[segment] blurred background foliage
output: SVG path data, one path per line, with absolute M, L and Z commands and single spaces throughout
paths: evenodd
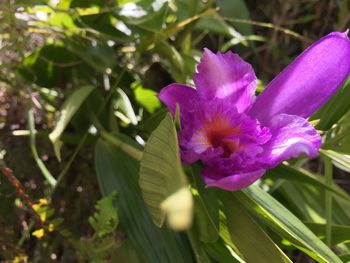
M 192 83 L 192 77 L 204 47 L 217 51 L 232 50 L 253 65 L 259 79 L 259 91 L 296 56 L 312 42 L 332 31 L 344 31 L 350 27 L 350 2 L 346 0 L 276 0 L 270 1 L 234 0 L 1 0 L 0 5 L 0 163 L 2 170 L 0 184 L 0 262 L 243 262 L 289 262 L 274 245 L 278 245 L 293 262 L 342 262 L 307 232 L 309 228 L 321 239 L 345 262 L 350 262 L 350 182 L 350 86 L 347 82 L 332 99 L 311 118 L 324 137 L 321 158 L 309 161 L 303 158 L 284 164 L 269 172 L 260 183 L 261 188 L 254 188 L 228 195 L 204 187 L 195 168 L 184 171 L 192 175 L 191 184 L 194 192 L 195 210 L 193 227 L 186 232 L 176 233 L 166 227 L 157 228 L 153 223 L 138 186 L 139 162 L 115 146 L 117 140 L 140 150 L 166 113 L 155 95 L 161 88 L 172 82 Z

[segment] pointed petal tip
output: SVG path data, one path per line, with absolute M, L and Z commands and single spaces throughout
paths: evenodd
M 350 40 L 348 36 L 349 30 L 342 32 L 333 32 L 321 38 L 305 50 L 273 80 L 269 84 L 259 96 L 250 111 L 251 116 L 257 117 L 262 124 L 267 125 L 273 116 L 283 113 L 291 115 L 297 115 L 306 118 L 310 116 L 327 101 L 341 86 L 350 74 Z
M 345 30 L 347 31 L 341 32 L 333 32 L 328 35 L 329 36 L 339 36 L 348 40 L 350 40 L 348 35 L 349 31 L 349 29 Z

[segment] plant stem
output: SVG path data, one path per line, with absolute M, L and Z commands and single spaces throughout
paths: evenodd
M 332 226 L 332 194 L 329 190 L 325 190 L 325 199 L 326 219 L 326 243 L 329 247 L 331 246 Z M 324 156 L 325 174 L 325 184 L 329 186 L 331 186 L 332 182 L 333 172 L 333 168 L 331 159 L 328 157 Z
M 102 138 L 111 143 L 136 160 L 141 161 L 143 152 L 130 145 L 119 140 L 119 139 L 112 135 L 107 132 L 102 126 L 94 114 L 91 114 L 91 119 L 93 124 L 96 128 L 100 134 Z

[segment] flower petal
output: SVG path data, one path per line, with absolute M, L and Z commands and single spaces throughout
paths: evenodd
M 265 170 L 261 169 L 249 172 L 244 172 L 231 175 L 218 175 L 214 169 L 205 166 L 201 173 L 207 186 L 212 186 L 231 191 L 239 190 L 245 188 L 252 184 L 265 174 Z
M 169 111 L 173 114 L 175 114 L 176 110 L 176 104 L 179 104 L 180 108 L 180 113 L 187 111 L 192 108 L 192 103 L 195 99 L 196 101 L 197 94 L 196 90 L 188 86 L 182 84 L 174 83 L 167 86 L 161 90 L 158 96 L 159 99 L 168 107 Z
M 321 138 L 313 126 L 302 117 L 284 114 L 276 115 L 271 122 L 270 130 L 272 134 L 272 137 L 268 143 L 264 145 L 264 151 L 259 161 L 266 164 L 268 169 L 276 166 L 283 161 L 293 157 L 295 158 L 302 154 L 305 154 L 309 157 L 314 157 L 318 155 L 318 150 L 321 145 Z
M 350 72 L 350 41 L 347 36 L 347 32 L 344 33 L 334 32 L 322 38 L 307 49 L 300 55 L 275 78 L 258 97 L 255 103 L 250 110 L 250 115 L 257 117 L 262 124 L 267 125 L 270 119 L 277 114 L 284 113 L 292 115 L 297 115 L 305 118 L 310 116 L 330 98 L 346 79 Z
M 219 98 L 220 99 L 226 99 L 236 106 L 238 112 L 244 112 L 253 103 L 255 99 L 256 77 L 251 65 L 242 60 L 238 55 L 234 54 L 230 51 L 223 54 L 219 52 L 216 55 L 206 48 L 197 69 L 197 72 L 194 77 L 194 81 L 197 89 L 201 96 L 207 99 Z

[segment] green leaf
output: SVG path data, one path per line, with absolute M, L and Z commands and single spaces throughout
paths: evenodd
M 221 16 L 220 16 L 216 14 L 211 15 L 213 16 L 201 18 L 197 24 L 196 25 L 195 29 L 202 30 L 208 30 L 214 33 L 221 34 L 227 37 L 234 38 L 235 38 L 243 42 L 245 41 L 245 38 L 231 26 L 224 21 Z
M 290 260 L 282 251 L 271 239 L 257 224 L 236 200 L 232 196 L 226 195 L 223 201 L 223 209 L 225 214 L 230 235 L 232 241 L 243 255 L 247 262 L 266 263 L 291 262 Z
M 139 18 L 135 17 L 125 17 L 121 16 L 120 18 L 126 23 L 124 24 L 136 26 L 142 29 L 153 32 L 159 32 L 163 27 L 164 22 L 168 12 L 168 4 L 166 3 L 162 5 L 162 6 L 159 10 L 155 11 L 153 9 L 149 10 L 148 14 L 143 16 Z M 146 9 L 142 11 L 146 12 Z
M 135 160 L 118 148 L 102 140 L 98 140 L 95 150 L 95 158 L 97 177 L 102 194 L 107 195 L 115 190 L 118 194 L 118 201 L 116 205 L 118 212 L 120 229 L 124 231 L 130 243 L 136 250 L 143 262 L 154 262 L 156 263 L 171 262 L 175 263 L 180 262 L 193 262 L 192 258 L 188 245 L 181 242 L 179 236 L 165 228 L 159 229 L 153 224 L 152 219 L 144 202 L 138 185 L 139 169 L 139 162 Z M 116 137 L 125 143 L 132 145 L 133 147 L 140 148 L 138 144 L 124 135 L 120 134 Z
M 242 261 L 239 261 L 235 258 L 227 247 L 227 245 L 222 241 L 224 240 L 220 239 L 217 242 L 213 243 L 205 243 L 204 245 L 205 249 L 211 258 L 215 259 L 217 262 L 222 263 L 237 263 Z
M 161 41 L 157 43 L 157 44 L 154 48 L 155 52 L 156 52 L 162 57 L 162 61 L 167 67 L 174 78 L 179 81 L 183 79 L 185 78 L 180 74 L 183 72 L 184 67 L 184 63 L 183 59 L 181 55 L 176 49 L 176 48 L 165 41 Z
M 28 127 L 29 131 L 30 147 L 34 158 L 40 170 L 49 184 L 53 187 L 55 186 L 57 182 L 55 178 L 52 175 L 42 160 L 39 156 L 36 145 L 36 135 L 35 137 L 36 132 L 35 127 L 35 123 L 33 110 L 31 107 L 28 111 Z
M 333 162 L 337 167 L 342 166 L 341 169 L 343 166 L 346 171 L 350 171 L 350 155 L 342 154 L 335 151 L 323 149 L 320 149 L 320 152 L 325 155 L 332 159 Z
M 341 119 L 337 124 L 335 128 L 330 130 L 327 135 L 326 137 L 327 139 L 325 143 L 323 143 L 322 148 L 325 149 L 332 150 L 337 152 L 346 154 L 350 154 L 350 111 L 348 111 Z
M 29 82 L 32 82 L 42 87 L 47 87 L 45 88 L 61 86 L 63 82 L 64 83 L 72 78 L 72 68 L 79 65 L 81 62 L 78 57 L 77 57 L 63 46 L 58 44 L 52 44 L 44 46 L 40 49 L 27 56 L 18 67 L 18 73 Z
M 220 7 L 220 12 L 225 15 L 224 16 L 232 18 L 243 19 L 250 20 L 250 16 L 248 8 L 244 0 L 216 0 L 217 5 Z M 246 24 L 232 23 L 236 29 L 240 32 L 245 35 L 250 35 L 253 33 L 252 26 L 248 24 Z
M 264 178 L 281 179 L 285 179 L 289 181 L 294 181 L 308 184 L 323 188 L 329 190 L 338 196 L 350 201 L 350 196 L 342 191 L 341 191 L 334 185 L 328 185 L 324 182 L 323 177 L 314 174 L 304 169 L 282 164 L 282 165 L 270 170 L 265 174 Z
M 117 101 L 118 108 L 125 114 L 133 125 L 137 125 L 138 121 L 136 115 L 134 111 L 133 106 L 129 98 L 125 92 L 122 89 L 118 88 L 117 91 L 119 97 Z
M 342 261 L 342 262 L 347 263 L 349 263 L 350 261 L 350 253 L 342 255 L 340 257 Z
M 94 68 L 97 73 L 104 73 L 107 68 L 113 69 L 116 64 L 115 53 L 113 49 L 105 44 L 97 45 L 93 45 L 86 41 L 74 41 L 71 39 L 66 39 L 65 42 L 67 49 L 82 59 L 85 63 Z
M 141 84 L 137 83 L 136 82 L 136 86 L 134 90 L 135 97 L 136 99 L 148 112 L 153 113 L 154 113 L 155 110 L 161 106 L 160 102 L 156 95 L 158 94 L 154 91 L 150 89 L 147 89 L 141 86 Z
M 332 238 L 331 236 L 332 245 L 336 245 L 345 242 L 350 242 L 350 226 L 346 225 L 332 225 Z M 325 239 L 326 227 L 326 225 L 324 224 L 310 223 L 306 223 L 307 226 L 318 236 L 323 240 Z
M 350 93 L 350 76 L 344 83 L 341 88 L 339 88 L 335 95 L 323 106 L 316 113 L 311 116 L 310 120 L 320 119 L 320 121 L 315 128 L 322 130 L 327 130 L 331 128 L 333 124 L 337 123 L 344 114 L 349 110 L 350 106 L 350 99 L 349 101 Z
M 195 220 L 194 224 L 196 228 L 199 240 L 206 243 L 211 242 L 216 242 L 219 236 L 219 209 L 218 200 L 215 188 L 206 188 L 202 178 L 200 177 L 199 170 L 200 166 L 194 166 L 195 169 L 191 168 L 191 172 L 193 176 L 193 181 L 192 186 L 194 187 L 192 191 L 194 197 L 195 203 Z
M 176 130 L 170 113 L 168 113 L 163 120 L 151 135 L 146 144 L 141 162 L 140 177 L 139 184 L 145 201 L 152 215 L 154 223 L 158 226 L 162 226 L 166 215 L 168 218 L 169 224 L 176 229 L 185 229 L 190 225 L 192 217 L 192 210 L 193 202 L 192 197 L 187 180 L 182 168 L 179 155 L 178 142 Z
M 241 203 L 252 212 L 261 218 L 280 234 L 282 236 L 289 240 L 300 249 L 319 262 L 341 262 L 339 258 L 335 255 L 333 251 L 329 248 L 319 239 L 292 213 L 270 195 L 258 187 L 256 186 L 252 186 L 242 191 L 234 192 L 234 194 Z
M 60 142 L 60 138 L 66 127 L 80 107 L 84 101 L 89 95 L 93 91 L 94 87 L 92 86 L 85 86 L 73 92 L 63 104 L 61 109 L 59 118 L 57 122 L 53 131 L 49 135 L 49 137 L 54 146 L 56 155 L 60 161 L 60 149 L 62 144 Z
M 90 224 L 94 229 L 96 233 L 99 237 L 103 237 L 107 234 L 111 233 L 115 230 L 117 226 L 119 221 L 117 212 L 115 208 L 114 207 L 114 203 L 116 202 L 117 198 L 117 194 L 116 192 L 112 192 L 112 193 L 104 197 L 100 200 L 98 201 L 96 206 L 95 206 L 98 211 L 93 216 L 89 217 L 89 222 Z

